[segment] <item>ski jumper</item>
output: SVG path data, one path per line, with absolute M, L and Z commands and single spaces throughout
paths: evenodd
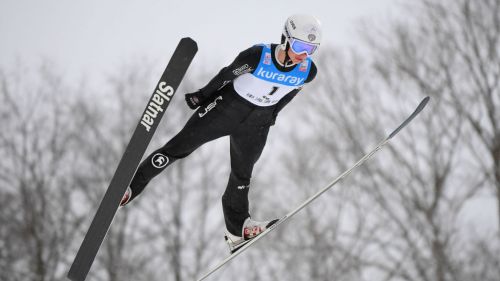
M 141 163 L 130 185 L 132 192 L 132 199 L 143 191 L 148 182 L 176 160 L 186 157 L 203 144 L 215 139 L 225 136 L 230 136 L 230 147 L 231 169 L 228 183 L 222 198 L 223 211 L 227 230 L 235 235 L 241 235 L 242 223 L 250 216 L 249 211 L 248 194 L 251 176 L 254 165 L 260 156 L 265 145 L 270 126 L 274 125 L 277 116 L 281 109 L 289 103 L 305 84 L 313 80 L 316 74 L 316 67 L 309 57 L 301 63 L 287 67 L 280 65 L 276 59 L 277 49 L 275 44 L 267 45 L 259 44 L 241 52 L 229 66 L 223 68 L 200 92 L 206 98 L 204 102 L 189 119 L 183 129 L 162 147 L 156 150 Z

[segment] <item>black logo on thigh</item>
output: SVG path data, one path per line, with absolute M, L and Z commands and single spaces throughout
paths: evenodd
M 156 168 L 160 169 L 165 167 L 169 162 L 169 158 L 166 156 L 160 153 L 156 153 L 152 158 L 152 165 Z

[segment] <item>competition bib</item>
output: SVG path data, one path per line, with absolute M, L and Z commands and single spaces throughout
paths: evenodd
M 264 45 L 259 63 L 253 72 L 244 74 L 236 78 L 233 83 L 235 89 L 238 94 L 253 104 L 260 106 L 271 106 L 275 104 L 288 93 L 294 89 L 300 88 L 304 83 L 308 76 L 310 68 L 311 62 L 309 57 L 301 63 L 296 65 L 291 71 L 284 72 L 277 69 L 272 60 L 272 55 L 270 45 Z

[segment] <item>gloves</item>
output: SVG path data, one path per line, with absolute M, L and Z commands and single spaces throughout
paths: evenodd
M 195 91 L 197 92 L 185 94 L 185 99 L 187 104 L 190 108 L 194 110 L 195 109 L 201 105 L 202 105 L 204 100 L 206 99 L 204 95 L 199 91 Z

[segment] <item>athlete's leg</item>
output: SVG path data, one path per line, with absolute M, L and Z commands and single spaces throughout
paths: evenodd
M 218 95 L 211 104 L 210 110 L 206 112 L 206 107 L 200 108 L 188 121 L 183 129 L 163 146 L 152 153 L 141 163 L 130 185 L 132 192 L 131 200 L 141 193 L 149 182 L 152 179 L 176 160 L 186 157 L 203 144 L 223 136 L 229 134 L 231 129 L 237 124 L 233 124 L 232 119 L 221 113 L 224 108 L 216 108 L 220 106 L 223 107 L 222 100 Z
M 231 171 L 227 187 L 222 198 L 223 211 L 227 230 L 231 233 L 235 235 L 241 236 L 241 232 L 244 221 L 249 217 L 249 208 L 248 195 L 250 182 L 254 165 L 259 158 L 266 143 L 269 127 L 251 127 L 238 130 L 238 133 L 231 135 L 230 143 L 231 165 Z

